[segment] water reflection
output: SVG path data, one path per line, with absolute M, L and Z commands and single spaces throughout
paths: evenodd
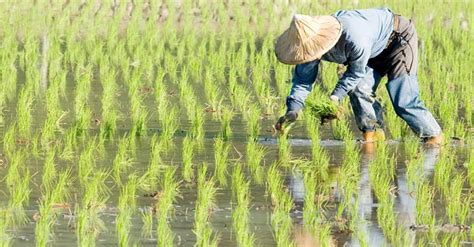
M 347 237 L 335 235 L 331 237 L 331 243 L 320 243 L 316 236 L 305 229 L 302 214 L 305 195 L 305 188 L 303 175 L 301 171 L 297 170 L 289 174 L 287 179 L 288 187 L 295 203 L 295 207 L 292 213 L 294 224 L 294 241 L 296 246 L 331 246 L 335 245 L 340 246 L 389 246 L 382 230 L 378 225 L 376 209 L 378 205 L 377 200 L 373 192 L 369 177 L 369 167 L 376 156 L 376 150 L 373 144 L 364 144 L 361 149 L 360 170 L 360 177 L 357 190 L 358 196 L 357 206 L 358 208 L 354 232 Z M 416 236 L 414 231 L 409 230 L 410 226 L 416 223 L 416 207 L 415 184 L 410 184 L 411 181 L 407 180 L 406 167 L 397 166 L 395 184 L 397 191 L 394 207 L 398 225 L 407 230 L 409 240 L 413 245 Z M 429 180 L 433 176 L 435 164 L 437 163 L 440 150 L 437 148 L 428 148 L 423 150 L 423 162 L 420 176 L 425 180 Z

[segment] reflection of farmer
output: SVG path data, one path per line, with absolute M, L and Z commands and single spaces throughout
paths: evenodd
M 293 84 L 290 94 L 287 98 L 287 112 L 276 124 L 276 129 L 281 129 L 283 124 L 287 121 L 293 121 L 298 117 L 298 112 L 304 105 L 305 99 L 311 90 L 317 75 L 319 62 L 323 60 L 347 65 L 347 69 L 331 94 L 330 99 L 336 104 L 348 94 L 358 127 L 363 133 L 364 141 L 373 142 L 376 128 L 383 128 L 382 110 L 380 104 L 375 98 L 375 93 L 382 76 L 388 76 L 387 90 L 396 113 L 409 125 L 412 130 L 429 144 L 440 144 L 442 140 L 441 129 L 432 115 L 425 107 L 421 101 L 419 95 L 417 76 L 417 36 L 413 22 L 398 15 L 394 15 L 390 9 L 377 9 L 340 11 L 332 16 L 313 16 L 295 15 L 289 28 L 278 38 L 275 48 L 276 56 L 282 63 L 296 65 L 293 77 Z

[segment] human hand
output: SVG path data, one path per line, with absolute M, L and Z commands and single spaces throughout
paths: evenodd
M 337 105 L 335 106 L 339 105 L 339 98 L 337 96 L 333 95 L 329 96 L 329 98 L 333 104 Z
M 275 127 L 276 130 L 280 131 L 284 131 L 285 127 L 289 124 L 297 120 L 298 114 L 296 111 L 288 111 L 285 115 L 280 117 L 274 127 Z
M 337 96 L 333 95 L 329 96 L 330 101 L 333 106 L 330 108 L 334 107 L 334 109 L 338 109 L 332 114 L 324 115 L 321 116 L 321 123 L 323 123 L 323 124 L 331 120 L 335 119 L 339 119 L 341 118 L 343 114 L 343 110 L 340 104 L 339 98 Z

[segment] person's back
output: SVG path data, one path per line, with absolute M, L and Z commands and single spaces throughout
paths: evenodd
M 381 53 L 385 48 L 389 38 L 393 30 L 393 14 L 388 8 L 381 8 L 379 9 L 346 10 L 341 10 L 335 13 L 334 15 L 341 23 L 343 31 L 342 32 L 346 34 L 346 39 L 354 40 L 361 43 L 361 45 L 371 44 L 371 57 L 374 57 Z

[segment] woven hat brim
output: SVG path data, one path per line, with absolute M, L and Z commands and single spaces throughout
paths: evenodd
M 294 65 L 309 62 L 320 58 L 327 52 L 335 46 L 339 39 L 342 33 L 342 24 L 334 16 L 317 16 L 315 17 L 305 16 L 308 25 L 298 26 L 294 24 L 295 19 L 290 26 L 283 34 L 279 36 L 275 45 L 275 53 L 279 61 L 285 64 Z M 312 25 L 319 26 L 312 29 Z

